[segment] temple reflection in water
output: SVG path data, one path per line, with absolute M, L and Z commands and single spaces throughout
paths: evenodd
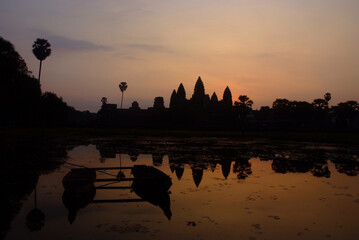
M 178 180 L 181 180 L 184 172 L 184 165 L 189 165 L 191 169 L 194 183 L 198 188 L 203 177 L 203 170 L 210 169 L 214 170 L 216 166 L 220 166 L 224 178 L 227 179 L 231 171 L 236 174 L 238 179 L 246 179 L 252 172 L 249 160 L 252 158 L 258 158 L 262 161 L 272 161 L 272 168 L 275 173 L 304 173 L 311 172 L 313 176 L 329 178 L 331 174 L 328 165 L 328 161 L 333 162 L 340 173 L 344 173 L 350 176 L 356 176 L 359 171 L 357 156 L 343 150 L 331 151 L 327 151 L 323 149 L 312 149 L 305 147 L 286 146 L 286 147 L 269 144 L 270 145 L 261 146 L 257 144 L 241 144 L 235 149 L 231 143 L 217 146 L 211 141 L 206 142 L 198 145 L 184 142 L 167 144 L 165 142 L 152 146 L 143 141 L 142 144 L 121 143 L 117 145 L 113 144 L 100 143 L 95 146 L 100 152 L 101 159 L 112 158 L 116 158 L 116 154 L 128 154 L 131 160 L 135 162 L 139 154 L 152 154 L 153 166 L 161 166 L 163 161 L 163 157 L 168 155 L 171 172 L 175 172 Z
M 177 206 L 185 199 L 178 197 L 193 192 L 217 192 L 217 196 L 221 196 L 222 184 L 227 182 L 235 186 L 254 181 L 252 176 L 260 176 L 262 170 L 258 169 L 258 162 L 265 163 L 277 177 L 291 173 L 311 175 L 315 179 L 330 179 L 334 176 L 356 177 L 359 172 L 358 150 L 354 147 L 330 145 L 323 146 L 304 143 L 241 142 L 225 139 L 161 139 L 151 139 L 113 140 L 109 139 L 95 140 L 84 144 L 94 144 L 83 149 L 95 149 L 91 153 L 81 152 L 85 157 L 77 160 L 76 156 L 68 156 L 78 144 L 70 145 L 65 143 L 48 147 L 30 146 L 9 146 L 3 150 L 6 161 L 1 174 L 3 194 L 1 207 L 2 211 L 2 220 L 1 235 L 4 239 L 9 231 L 13 235 L 12 227 L 17 215 L 22 217 L 21 222 L 28 232 L 43 232 L 50 226 L 54 218 L 51 214 L 45 199 L 54 194 L 54 199 L 60 199 L 62 206 L 66 211 L 66 223 L 72 226 L 89 220 L 84 215 L 95 212 L 98 206 L 106 206 L 105 209 L 119 209 L 128 209 L 135 212 L 124 216 L 142 216 L 142 212 L 160 213 L 161 217 L 171 221 L 178 216 L 180 209 L 175 207 L 172 201 L 177 201 Z M 59 185 L 56 191 L 60 191 L 59 196 L 49 191 L 44 194 L 44 182 L 39 184 L 39 179 L 48 177 L 51 185 Z M 355 196 L 355 193 L 342 193 L 338 191 L 335 196 Z M 23 202 L 28 203 L 21 214 Z M 27 150 L 26 154 L 18 149 Z M 271 197 L 277 200 L 277 195 Z M 254 199 L 250 194 L 249 200 Z M 144 170 L 140 168 L 145 165 Z

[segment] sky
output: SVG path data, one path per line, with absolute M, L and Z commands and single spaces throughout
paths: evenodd
M 270 105 L 278 98 L 311 102 L 329 92 L 332 96 L 331 105 L 348 100 L 359 100 L 359 0 L 169 0 L 0 0 L 0 36 L 13 43 L 16 49 L 25 60 L 33 74 L 37 77 L 39 63 L 32 53 L 32 45 L 36 38 L 45 38 L 51 43 L 52 53 L 43 63 L 41 82 L 43 91 L 51 91 L 62 97 L 65 102 L 79 110 L 89 110 L 96 113 L 101 107 L 101 97 L 107 97 L 109 103 L 121 104 L 121 93 L 118 87 L 120 82 L 127 82 L 128 88 L 124 95 L 124 108 L 130 107 L 133 101 L 137 101 L 142 109 L 152 106 L 155 97 L 163 96 L 167 107 L 173 89 L 177 89 L 180 83 L 184 85 L 188 99 L 192 96 L 195 82 L 200 75 L 207 94 L 212 95 L 214 91 L 221 100 L 224 89 L 229 85 L 234 101 L 241 95 L 248 95 L 254 102 L 254 109 Z

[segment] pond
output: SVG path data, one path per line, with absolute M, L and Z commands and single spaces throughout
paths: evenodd
M 215 239 L 223 238 L 244 239 L 357 239 L 359 234 L 359 154 L 356 146 L 296 142 L 244 141 L 220 138 L 196 139 L 147 138 L 143 139 L 96 139 L 81 143 L 46 144 L 34 147 L 22 147 L 21 153 L 12 145 L 3 156 L 8 159 L 2 171 L 2 183 L 4 190 L 2 209 L 4 223 L 1 229 L 3 239 Z

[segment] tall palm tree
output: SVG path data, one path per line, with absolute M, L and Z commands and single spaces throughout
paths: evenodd
M 32 46 L 33 50 L 32 48 L 33 53 L 38 60 L 40 61 L 39 72 L 39 76 L 38 78 L 40 84 L 41 68 L 43 59 L 44 61 L 51 53 L 51 44 L 45 39 L 40 39 L 38 38 L 34 43 Z
M 325 100 L 327 104 L 326 105 L 326 109 L 330 108 L 329 107 L 329 102 L 331 99 L 331 94 L 330 93 L 326 93 L 324 96 L 324 100 Z
M 253 110 L 252 109 L 253 101 L 246 95 L 240 95 L 238 98 L 239 101 L 235 101 L 234 105 L 235 105 L 238 110 L 242 132 L 242 134 L 244 134 L 245 124 L 245 118 L 248 113 Z
M 121 109 L 122 109 L 123 99 L 124 90 L 125 92 L 128 86 L 126 82 L 121 82 L 119 85 L 119 87 L 122 93 L 121 105 Z
M 108 100 L 106 99 L 108 98 L 104 97 L 101 99 L 102 104 L 105 105 L 106 105 Z
M 253 101 L 246 95 L 240 95 L 238 98 L 239 101 L 235 101 L 235 106 L 239 108 L 239 114 L 243 117 L 252 110 Z

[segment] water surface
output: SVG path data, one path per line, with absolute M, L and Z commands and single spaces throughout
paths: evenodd
M 44 158 L 57 163 L 51 170 L 39 171 L 39 177 L 33 181 L 36 186 L 36 199 L 34 185 L 19 201 L 18 207 L 9 221 L 9 227 L 4 234 L 4 239 L 188 239 L 217 239 L 221 238 L 242 239 L 357 239 L 359 217 L 359 167 L 356 147 L 306 143 L 243 142 L 223 139 L 153 139 L 135 140 L 130 142 L 102 139 L 87 145 L 76 145 L 61 151 L 53 151 Z M 133 188 L 133 176 L 130 169 L 108 169 L 96 170 L 96 179 L 92 182 L 94 189 L 82 191 L 68 195 L 65 191 L 62 181 L 71 169 L 84 168 L 88 169 L 104 168 L 132 167 L 136 165 L 153 166 L 170 177 L 172 184 L 170 188 L 165 194 L 151 189 L 153 197 L 159 201 L 159 206 L 142 198 Z M 76 206 L 70 206 L 71 202 L 78 201 Z M 30 216 L 34 209 L 39 213 Z M 122 177 L 118 178 L 119 170 Z M 166 202 L 167 195 L 170 200 Z

